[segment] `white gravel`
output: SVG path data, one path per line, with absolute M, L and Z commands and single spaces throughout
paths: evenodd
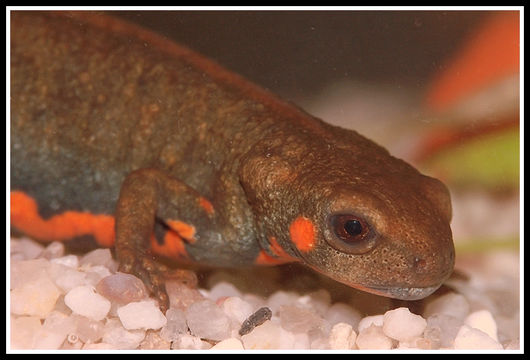
M 360 293 L 354 299 L 364 298 L 369 310 L 345 298 L 337 300 L 324 288 L 305 291 L 277 289 L 273 285 L 286 280 L 280 276 L 262 277 L 258 286 L 265 294 L 246 290 L 245 283 L 236 281 L 239 277 L 228 272 L 210 272 L 204 286 L 196 290 L 176 282 L 166 283 L 171 306 L 165 315 L 161 313 L 154 300 L 150 299 L 141 281 L 133 276 L 116 272 L 117 266 L 108 250 L 96 250 L 81 257 L 65 253 L 62 244 L 54 243 L 44 247 L 27 239 L 13 239 L 11 244 L 10 275 L 10 350 L 146 350 L 231 351 L 292 349 L 296 350 L 371 351 L 375 350 L 406 351 L 519 350 L 519 311 L 517 298 L 519 291 L 505 284 L 517 282 L 498 279 L 484 279 L 472 269 L 477 263 L 465 267 L 471 277 L 466 280 L 453 280 L 449 282 L 454 290 L 430 297 L 423 308 L 396 306 L 390 300 Z M 239 335 L 240 326 L 260 308 L 270 309 L 269 317 L 256 320 L 247 334 Z M 305 282 L 304 276 L 295 275 L 291 280 L 293 285 Z M 498 271 L 503 276 L 519 276 Z M 504 253 L 503 263 L 510 263 Z M 247 282 L 256 282 L 250 275 Z
M 187 324 L 192 335 L 209 340 L 220 341 L 229 338 L 231 333 L 230 328 L 231 323 L 229 318 L 222 309 L 221 307 L 211 300 L 207 299 L 198 301 L 190 305 L 185 312 Z
M 74 288 L 64 295 L 64 303 L 75 313 L 97 321 L 105 318 L 109 311 L 111 306 L 111 302 L 99 294 L 95 292 L 95 289 L 91 285 L 79 286 Z
M 383 326 L 382 326 L 384 334 L 391 338 L 401 342 L 408 342 L 422 335 L 427 323 L 425 319 L 419 315 L 412 314 L 408 308 L 400 307 L 386 312 L 383 317 Z
M 118 308 L 117 314 L 124 328 L 129 330 L 134 329 L 159 329 L 167 324 L 167 319 L 160 310 L 157 303 L 153 300 L 142 300 L 144 301 L 132 302 L 128 303 L 128 304 Z
M 348 350 L 354 348 L 357 337 L 357 335 L 350 324 L 342 323 L 336 323 L 332 328 L 330 332 L 329 339 L 329 348 L 333 350 Z

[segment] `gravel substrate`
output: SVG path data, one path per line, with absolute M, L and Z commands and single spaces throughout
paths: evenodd
M 454 276 L 447 284 L 425 301 L 410 302 L 398 301 L 362 293 L 321 277 L 298 266 L 236 270 L 198 270 L 199 288 L 194 289 L 177 282 L 168 282 L 167 288 L 172 306 L 165 315 L 160 312 L 155 301 L 150 299 L 141 281 L 133 276 L 116 272 L 117 265 L 109 249 L 98 249 L 81 256 L 66 254 L 63 244 L 52 243 L 45 247 L 28 239 L 12 239 L 10 263 L 10 350 L 169 350 L 238 351 L 254 349 L 337 350 L 394 350 L 409 351 L 428 350 L 519 350 L 519 255 L 511 252 L 457 257 L 458 276 Z

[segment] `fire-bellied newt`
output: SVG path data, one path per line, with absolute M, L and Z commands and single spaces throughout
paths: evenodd
M 454 250 L 450 226 L 451 206 L 448 190 L 440 181 L 426 176 L 357 132 L 329 125 L 203 57 L 149 31 L 103 15 L 89 12 L 52 13 L 17 11 L 11 12 L 11 105 L 10 144 L 11 228 L 41 241 L 94 240 L 102 246 L 114 246 L 121 271 L 138 274 L 159 299 L 162 307 L 167 306 L 162 267 L 151 254 L 220 266 L 238 266 L 300 262 L 340 282 L 376 294 L 403 299 L 420 299 L 434 292 L 453 270 Z

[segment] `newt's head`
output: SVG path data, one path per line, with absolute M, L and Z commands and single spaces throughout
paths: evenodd
M 265 145 L 266 150 L 247 159 L 242 172 L 242 182 L 257 219 L 257 225 L 263 237 L 274 238 L 285 253 L 298 258 L 306 265 L 340 282 L 365 291 L 389 297 L 407 300 L 421 299 L 433 293 L 451 273 L 454 265 L 454 248 L 450 226 L 451 204 L 448 190 L 440 181 L 423 175 L 407 163 L 393 157 L 384 149 L 352 131 L 341 129 L 350 138 L 346 141 L 334 141 L 319 139 L 308 139 L 308 146 L 297 136 L 282 140 L 281 144 L 271 140 Z
M 295 218 L 290 227 L 290 236 L 304 262 L 311 267 L 343 283 L 368 292 L 400 299 L 411 300 L 423 298 L 434 292 L 451 273 L 454 265 L 454 248 L 449 223 L 451 214 L 449 195 L 444 185 L 437 180 L 421 175 L 416 175 L 404 173 L 405 179 L 398 179 L 394 173 L 385 178 L 350 187 L 342 187 L 338 184 L 327 189 L 321 189 L 326 197 L 319 197 L 320 206 L 305 212 L 302 216 Z M 303 227 L 309 228 L 309 222 L 313 228 L 313 239 Z

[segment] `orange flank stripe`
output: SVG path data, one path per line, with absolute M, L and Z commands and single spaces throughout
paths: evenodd
M 208 213 L 206 214 L 212 215 L 214 212 L 214 208 L 210 201 L 203 197 L 200 197 L 199 200 L 199 205 Z
M 300 260 L 296 258 L 287 253 L 277 242 L 276 237 L 272 237 L 269 239 L 270 245 L 270 251 L 276 256 L 272 256 L 268 254 L 263 250 L 260 251 L 256 259 L 255 258 L 255 263 L 261 265 L 277 265 L 286 263 L 291 262 L 298 261 Z
M 76 237 L 86 235 L 92 235 L 98 244 L 105 247 L 109 247 L 113 246 L 115 237 L 114 224 L 114 217 L 109 215 L 93 214 L 87 212 L 67 211 L 61 214 L 55 215 L 45 220 L 39 215 L 36 201 L 31 197 L 20 191 L 12 191 L 10 194 L 10 209 L 11 225 L 29 236 L 41 241 L 51 242 L 52 241 L 64 241 Z
M 269 241 L 271 250 L 275 255 L 283 259 L 290 261 L 298 261 L 298 259 L 292 256 L 285 251 L 278 243 L 275 237 L 270 237 Z
M 291 224 L 289 230 L 291 239 L 297 248 L 302 252 L 307 252 L 313 249 L 316 243 L 315 231 L 315 227 L 313 223 L 308 219 L 304 217 L 300 216 L 295 219 Z
M 164 235 L 163 244 L 159 244 L 154 235 L 151 238 L 151 248 L 153 252 L 157 254 L 168 258 L 175 259 L 188 259 L 188 255 L 185 248 L 184 241 L 178 234 L 170 230 Z
M 255 264 L 260 265 L 277 265 L 284 264 L 289 262 L 293 262 L 293 260 L 280 258 L 273 257 L 267 254 L 264 250 L 260 250 L 259 254 L 258 255 L 255 260 Z
M 519 20 L 519 11 L 501 11 L 494 14 L 483 23 L 464 45 L 463 50 L 449 63 L 447 68 L 439 74 L 432 87 L 427 98 L 427 105 L 434 110 L 441 110 L 447 108 L 468 95 L 492 85 L 504 77 L 514 75 L 519 72 L 519 58 L 520 44 L 519 33 L 520 29 Z
M 196 231 L 195 227 L 191 225 L 181 221 L 177 220 L 167 220 L 165 223 L 175 232 L 181 237 L 188 241 L 188 242 L 192 243 L 196 241 L 196 239 L 194 238 Z

